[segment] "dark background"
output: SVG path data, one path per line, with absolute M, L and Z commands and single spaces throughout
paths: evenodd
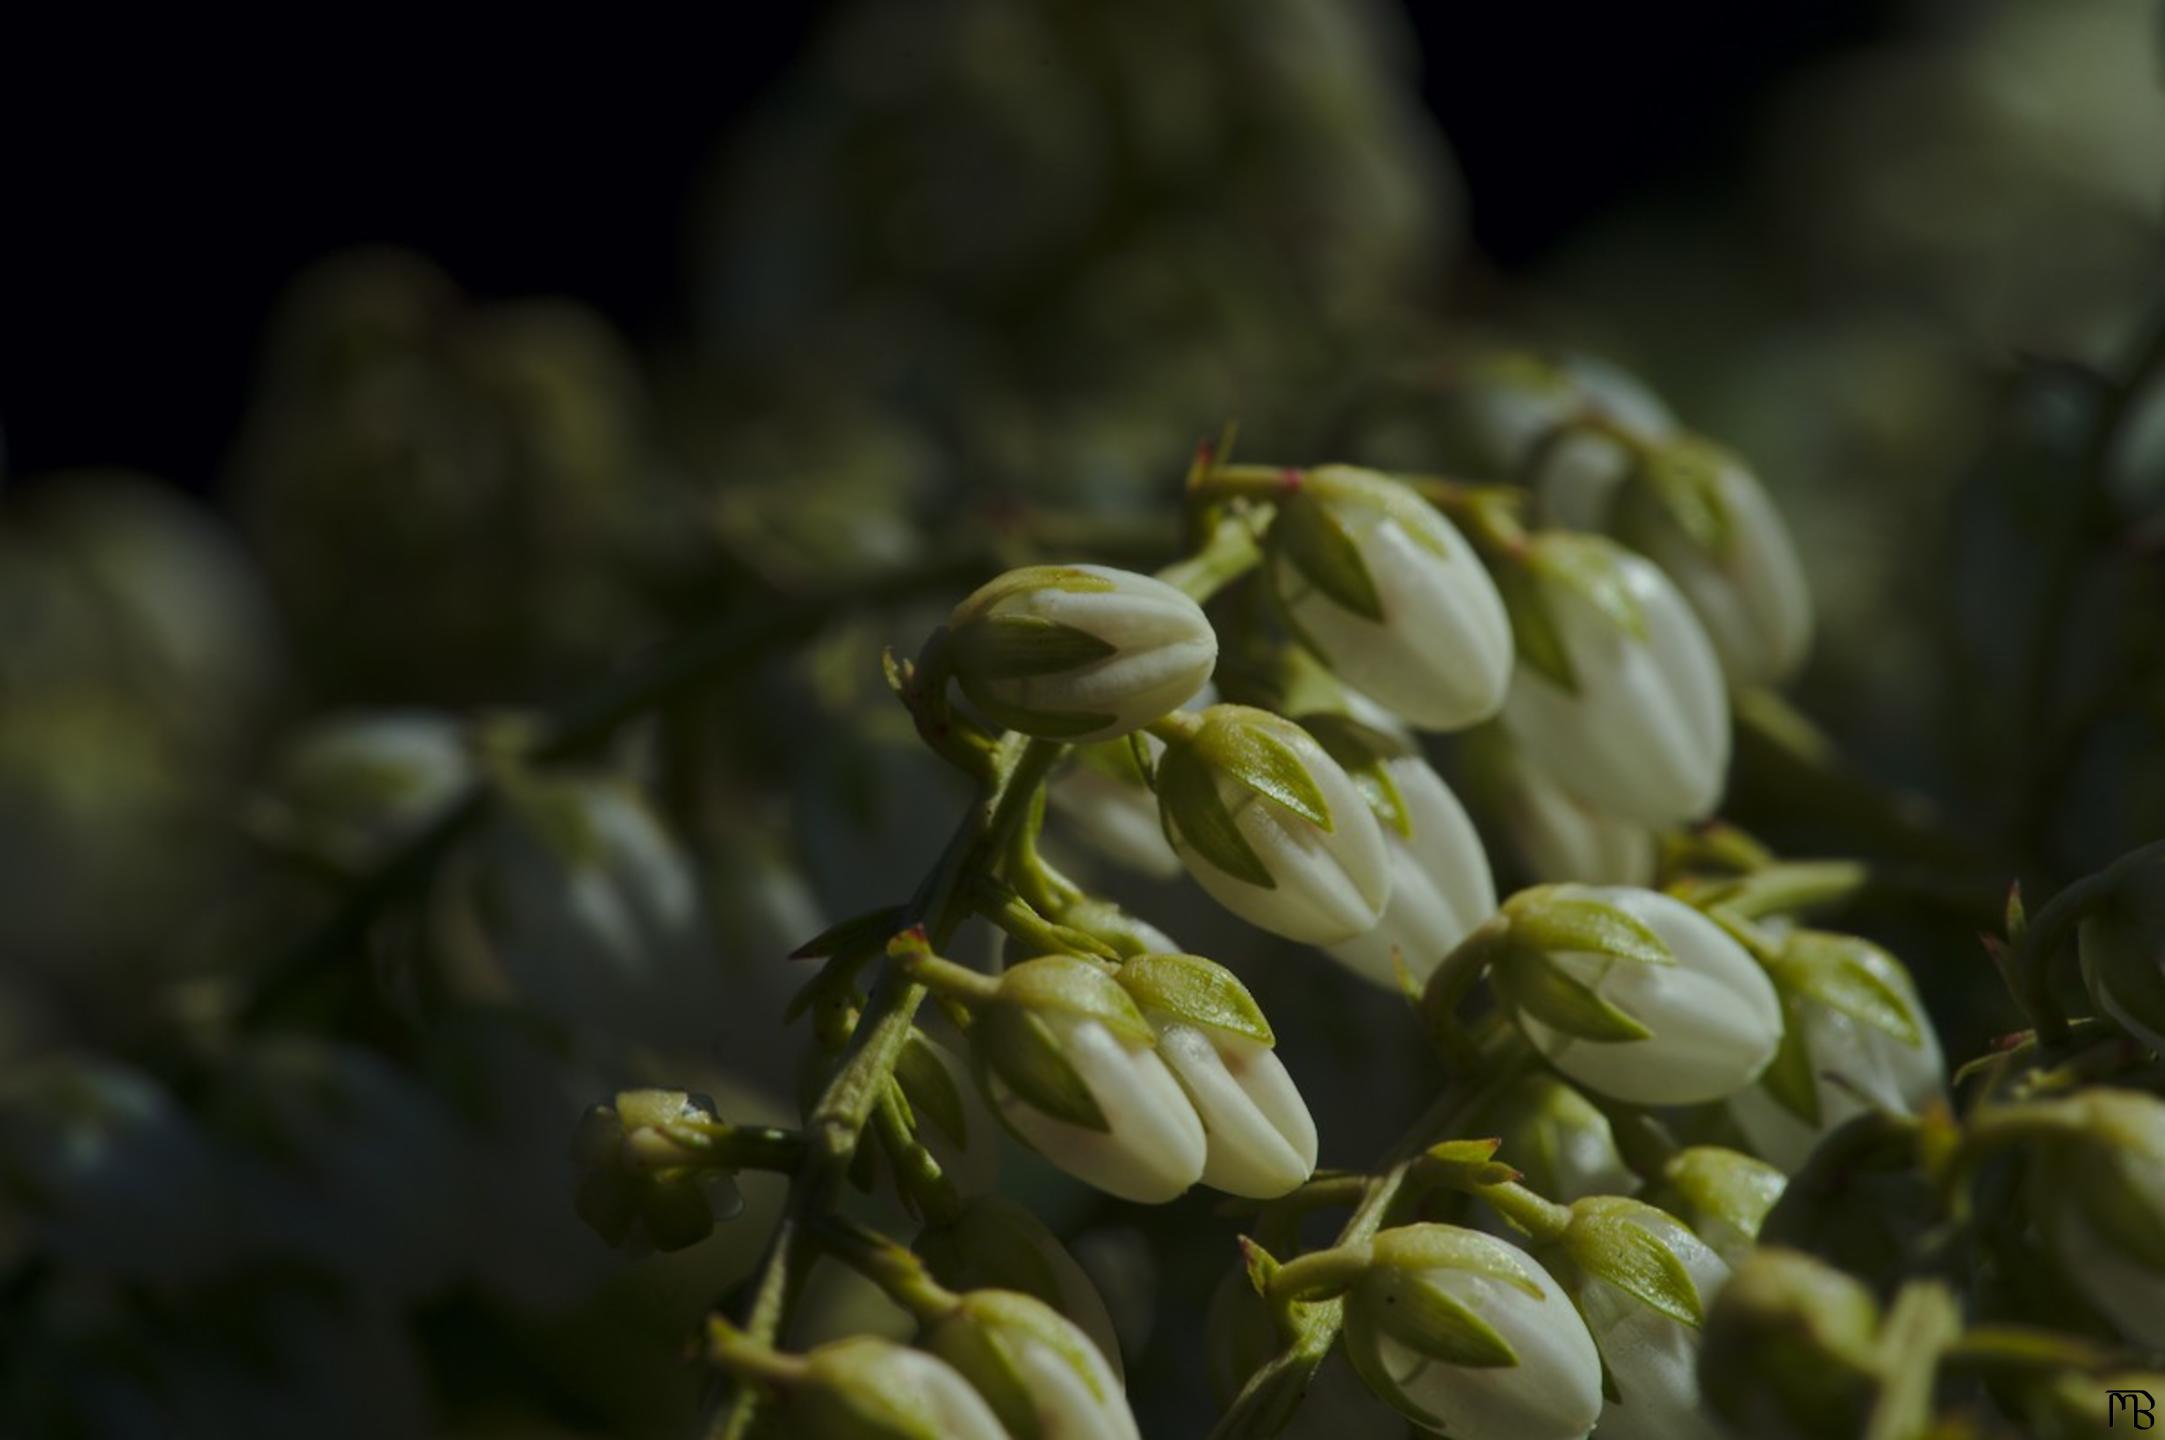
M 479 297 L 563 293 L 595 305 L 640 341 L 667 343 L 683 309 L 682 221 L 693 189 L 732 123 L 758 103 L 812 37 L 824 5 L 714 6 L 695 18 L 521 19 L 516 27 L 374 9 L 218 37 L 195 25 L 161 34 L 111 15 L 57 29 L 0 21 L 0 425 L 6 473 L 18 478 L 69 465 L 122 463 L 208 492 L 240 412 L 263 319 L 293 273 L 328 251 L 385 242 L 427 253 Z M 1424 94 L 1459 156 L 1476 244 L 1505 273 L 1535 264 L 1596 213 L 1667 188 L 1717 189 L 1735 179 L 1756 106 L 1772 79 L 1836 50 L 1882 37 L 1893 22 L 1885 0 L 1774 0 L 1748 7 L 1708 0 L 1637 6 L 1410 3 L 1424 61 Z

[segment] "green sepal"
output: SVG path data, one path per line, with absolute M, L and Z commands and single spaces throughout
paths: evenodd
M 986 1327 L 974 1324 L 958 1316 L 952 1316 L 930 1327 L 919 1343 L 952 1366 L 986 1401 L 1012 1440 L 1042 1440 L 1044 1433 L 1034 1401 L 1010 1349 Z
M 1099 1384 L 1098 1359 L 1093 1342 L 1049 1306 L 1031 1296 L 1012 1291 L 982 1290 L 966 1295 L 954 1311 L 927 1329 L 925 1346 L 955 1367 L 985 1398 L 1014 1440 L 1043 1436 L 1035 1403 L 1021 1377 L 1016 1352 L 1021 1342 L 1033 1342 L 1058 1355 L 1097 1402 L 1109 1400 Z
M 996 1008 L 1018 1008 L 1038 1012 L 1056 1012 L 1103 1023 L 1115 1036 L 1132 1043 L 1153 1044 L 1153 1032 L 1127 991 L 1102 967 L 1071 955 L 1048 955 L 1014 965 L 1000 976 Z
M 959 604 L 954 611 L 950 624 L 958 628 L 989 612 L 1000 603 L 1016 595 L 1039 590 L 1055 590 L 1073 593 L 1102 593 L 1116 588 L 1114 580 L 1073 566 L 1035 565 L 1011 570 L 986 583 Z
M 1541 584 L 1530 567 L 1526 556 L 1511 556 L 1493 568 L 1492 574 L 1510 621 L 1517 660 L 1568 693 L 1577 695 L 1579 687 L 1573 663 Z
M 1012 705 L 982 693 L 965 673 L 960 682 L 971 703 L 988 721 L 1002 729 L 1052 740 L 1070 739 L 1100 731 L 1114 724 L 1117 716 L 1085 712 L 1041 710 Z
M 1674 1219 L 1640 1202 L 1620 1197 L 1593 1197 L 1574 1204 L 1572 1221 L 1564 1236 L 1565 1251 L 1582 1271 L 1611 1285 L 1663 1315 L 1696 1329 L 1704 1323 L 1704 1304 L 1687 1267 L 1663 1239 L 1639 1221 L 1645 1216 Z
M 1666 965 L 1676 962 L 1671 949 L 1649 925 L 1621 907 L 1600 898 L 1573 894 L 1567 887 L 1538 887 L 1513 898 L 1505 908 L 1510 921 L 1509 936 L 1513 944 L 1529 946 L 1551 955 L 1584 953 L 1627 962 Z
M 1300 751 L 1300 744 L 1315 744 L 1298 726 L 1271 713 L 1232 706 L 1214 706 L 1206 715 L 1205 727 L 1186 748 L 1198 754 L 1206 763 L 1257 794 L 1281 806 L 1329 833 L 1335 829 L 1328 803 Z
M 1537 535 L 1527 548 L 1527 563 L 1535 576 L 1568 589 L 1582 598 L 1598 613 L 1635 640 L 1647 638 L 1644 617 L 1623 576 L 1623 549 L 1604 537 L 1565 531 L 1551 531 Z
M 887 906 L 838 922 L 791 952 L 791 959 L 822 958 L 861 948 L 876 948 L 884 945 L 900 926 L 902 906 Z
M 1500 998 L 1509 1006 L 1535 1018 L 1555 1030 L 1587 1040 L 1608 1043 L 1638 1041 L 1650 1038 L 1652 1032 L 1632 1016 L 1598 994 L 1592 987 L 1566 971 L 1556 960 L 1543 951 L 1512 946 L 1490 972 Z
M 1446 1428 L 1444 1420 L 1415 1399 L 1381 1361 L 1378 1327 L 1363 1305 L 1347 1304 L 1344 1312 L 1342 1345 L 1343 1353 L 1369 1391 L 1397 1411 L 1427 1431 L 1442 1434 Z
M 1362 1282 L 1361 1307 L 1369 1311 L 1378 1330 L 1400 1344 L 1439 1363 L 1475 1369 L 1508 1368 L 1519 1364 L 1518 1355 L 1506 1339 L 1471 1307 L 1416 1273 L 1374 1274 Z
M 1438 558 L 1451 559 L 1451 551 L 1444 535 L 1449 524 L 1433 505 L 1399 478 L 1377 471 L 1335 463 L 1310 469 L 1305 490 L 1326 500 L 1344 505 L 1359 505 L 1376 510 L 1396 523 L 1409 539 Z
M 1782 1035 L 1774 1056 L 1758 1081 L 1776 1101 L 1805 1123 L 1815 1128 L 1821 1124 L 1822 1114 L 1806 1031 L 1806 1019 L 1800 997 L 1788 992 L 1779 995 L 1783 1018 Z
M 1385 761 L 1405 748 L 1387 734 L 1340 712 L 1322 712 L 1302 716 L 1297 721 L 1347 773 L 1380 821 L 1406 839 L 1412 839 L 1415 833 L 1410 811 Z
M 1768 1213 L 1787 1188 L 1788 1178 L 1779 1168 L 1755 1157 L 1719 1146 L 1691 1146 L 1677 1152 L 1662 1166 L 1665 1186 L 1695 1215 L 1720 1217 L 1754 1239 Z
M 1336 508 L 1305 487 L 1282 501 L 1265 541 L 1274 559 L 1293 569 L 1333 603 L 1362 618 L 1381 625 L 1385 619 L 1382 603 L 1357 543 L 1346 528 Z M 1274 566 L 1274 580 L 1283 573 Z
M 1274 1033 L 1248 989 L 1225 967 L 1194 955 L 1140 955 L 1125 961 L 1115 978 L 1144 1011 L 1155 1011 L 1182 1022 L 1248 1039 L 1268 1047 L 1274 1044 Z
M 966 1148 L 970 1142 L 966 1108 L 953 1076 L 922 1032 L 913 1028 L 898 1055 L 894 1067 L 895 1080 L 913 1113 L 922 1112 L 957 1146 Z
M 973 1052 L 984 1067 L 997 1076 L 1025 1103 L 1055 1119 L 1101 1133 L 1109 1132 L 1109 1123 L 1091 1091 L 1062 1050 L 1053 1031 L 1040 1016 L 1020 1007 L 995 1005 L 982 1012 L 972 1030 Z
M 1629 481 L 1679 528 L 1693 545 L 1715 558 L 1727 555 L 1733 540 L 1733 520 L 1721 479 L 1725 469 L 1736 462 L 1727 450 L 1697 435 L 1679 434 L 1641 448 Z
M 1008 680 L 1060 674 L 1116 655 L 1119 647 L 1081 628 L 1039 616 L 1020 614 L 996 614 L 979 618 L 952 633 L 951 648 L 959 672 L 974 680 Z
M 1237 879 L 1270 891 L 1278 886 L 1274 876 L 1246 840 L 1220 794 L 1215 773 L 1189 743 L 1172 746 L 1157 765 L 1156 788 L 1160 803 L 1161 822 L 1169 843 L 1183 842 L 1216 868 Z
M 1801 929 L 1789 935 L 1768 967 L 1771 976 L 1784 993 L 1794 992 L 1877 1029 L 1914 1048 L 1923 1045 L 1923 1033 L 1912 1008 L 1894 977 L 1900 973 L 1899 962 L 1886 952 L 1860 937 Z
M 1538 1300 L 1546 1294 L 1539 1281 L 1502 1242 L 1480 1232 L 1442 1223 L 1415 1223 L 1379 1231 L 1370 1244 L 1372 1265 L 1403 1270 L 1452 1269 L 1467 1271 L 1507 1284 Z

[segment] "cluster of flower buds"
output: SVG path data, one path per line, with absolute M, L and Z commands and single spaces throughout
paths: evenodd
M 1053 1163 L 1109 1194 L 1147 1203 L 1168 1201 L 1199 1182 L 1239 1195 L 1268 1199 L 1296 1187 L 1314 1171 L 1318 1136 L 1304 1101 L 1272 1049 L 1273 1033 L 1247 990 L 1224 968 L 1197 956 L 1146 953 L 1111 969 L 1071 954 L 1043 956 L 1011 967 L 994 980 L 964 982 L 954 998 L 972 1008 L 971 1048 L 987 1094 L 1010 1129 Z
M 1447 1027 L 1459 992 L 1452 983 L 1467 964 L 1486 964 L 1500 1005 L 1539 1052 L 1565 1076 L 1599 1094 L 1638 1105 L 1690 1104 L 1724 1099 L 1756 1080 L 1775 1056 L 1783 1035 L 1781 1002 L 1764 972 L 1744 948 L 1705 914 L 1670 896 L 1634 888 L 1563 885 L 1532 888 L 1511 898 L 1433 979 L 1423 1002 L 1434 1024 Z

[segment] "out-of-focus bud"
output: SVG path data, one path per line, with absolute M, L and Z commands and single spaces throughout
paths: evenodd
M 1867 1288 L 1847 1275 L 1799 1252 L 1763 1248 L 1740 1262 L 1708 1316 L 1699 1367 L 1701 1388 L 1711 1410 L 1738 1434 L 1777 1440 L 1851 1440 L 1863 1432 L 1875 1390 L 1874 1348 L 1879 1310 Z
M 1760 1159 L 1719 1146 L 1691 1146 L 1670 1157 L 1651 1198 L 1664 1209 L 1681 1218 L 1733 1269 L 1755 1247 L 1761 1226 L 1789 1183 L 1784 1172 Z
M 1449 787 L 1411 744 L 1342 714 L 1304 716 L 1301 723 L 1354 780 L 1376 814 L 1390 858 L 1390 899 L 1379 924 L 1367 933 L 1329 947 L 1332 955 L 1372 982 L 1395 990 L 1398 986 L 1394 954 L 1416 984 L 1423 984 L 1443 958 L 1496 909 L 1495 889 L 1486 856 L 1473 825 Z
M 1687 598 L 1711 640 L 1731 681 L 1740 685 L 1776 683 L 1794 674 L 1805 658 L 1812 634 L 1813 612 L 1801 562 L 1786 526 L 1755 476 L 1735 454 L 1693 435 L 1676 435 L 1641 449 L 1607 523 L 1594 527 L 1611 530 L 1662 568 Z
M 1602 1435 L 1625 1440 L 1721 1440 L 1701 1406 L 1697 1366 L 1704 1315 L 1730 1277 L 1728 1264 L 1681 1222 L 1657 1208 L 1623 1196 L 1584 1197 L 1571 1206 L 1571 1220 L 1560 1241 L 1571 1292 L 1603 1358 L 1615 1392 L 1599 1418 Z
M 1708 918 L 1677 899 L 1639 888 L 1564 886 L 1529 889 L 1507 902 L 1494 923 L 1467 943 L 1491 947 L 1490 965 L 1498 999 L 1536 1048 L 1570 1079 L 1603 1095 L 1641 1105 L 1691 1104 L 1724 1098 L 1756 1079 L 1774 1056 L 1782 1035 L 1780 1004 L 1772 985 L 1750 955 Z
M 1159 817 L 1157 803 L 1128 739 L 1080 747 L 1075 762 L 1055 778 L 1046 791 L 1049 807 L 1063 820 L 1081 832 L 1095 850 L 1123 867 L 1164 880 L 1180 874 L 1181 862 L 1166 839 Z M 1145 737 L 1145 745 L 1161 746 L 1155 737 Z
M 2100 1087 L 2061 1100 L 2001 1109 L 1973 1123 L 1973 1134 L 1997 1128 L 2031 1141 L 2028 1192 L 2031 1216 L 2050 1254 L 2087 1299 L 2128 1342 L 2150 1349 L 2165 1349 L 2165 1101 L 2141 1092 Z
M 1471 792 L 1501 829 L 1528 876 L 1539 883 L 1650 885 L 1658 872 L 1659 850 L 1656 834 L 1646 826 L 1607 815 L 1571 796 L 1526 755 L 1517 752 L 1499 725 L 1476 732 L 1479 741 L 1463 754 L 1476 789 Z
M 2121 1440 L 2133 1430 L 2154 1429 L 2157 1397 L 2165 1392 L 2165 1373 L 2132 1371 L 2101 1374 L 2085 1369 L 2061 1371 L 2016 1387 L 2010 1408 L 2025 1427 L 2023 1433 L 2035 1440 Z
M 1101 968 L 1070 956 L 1048 956 L 1018 964 L 1001 975 L 997 991 L 981 1008 L 970 1034 L 979 1076 L 998 1112 L 1017 1135 L 1057 1166 L 1110 1194 L 1148 1204 L 1172 1200 L 1203 1177 L 1207 1136 L 1194 1104 L 1157 1050 L 1152 1028 L 1127 992 Z
M 968 1201 L 952 1220 L 929 1228 L 918 1236 L 912 1247 L 940 1284 L 955 1291 L 1006 1290 L 1030 1295 L 1070 1319 L 1088 1335 L 1117 1376 L 1124 1372 L 1115 1330 L 1103 1298 L 1078 1263 L 1030 1210 L 999 1195 L 984 1195 Z
M 1538 1069 L 1520 1077 L 1478 1122 L 1501 1140 L 1497 1156 L 1520 1172 L 1526 1186 L 1540 1195 L 1566 1203 L 1591 1195 L 1631 1194 L 1640 1182 L 1622 1159 L 1608 1118 L 1567 1082 Z
M 1301 943 L 1327 945 L 1368 933 L 1380 922 L 1391 895 L 1391 864 L 1380 826 L 1356 783 L 1308 732 L 1289 720 L 1248 706 L 1210 706 L 1192 732 L 1171 742 L 1156 771 L 1161 813 L 1168 838 L 1192 876 L 1213 898 L 1256 926 Z
M 1512 738 L 1533 762 L 1574 797 L 1605 814 L 1657 828 L 1705 817 L 1720 799 L 1730 751 L 1730 714 L 1722 671 L 1707 635 L 1674 585 L 1652 563 L 1600 537 L 1549 531 L 1530 540 L 1524 553 L 1499 573 L 1514 625 L 1519 657 L 1502 716 Z
M 2098 1010 L 2152 1051 L 2165 1055 L 2165 859 L 2153 858 L 2125 866 L 2103 900 L 2084 915 L 2078 929 L 2078 944 L 2083 980 Z
M 1675 424 L 1666 406 L 1648 387 L 1618 366 L 1586 355 L 1552 359 L 1521 353 L 1498 353 L 1458 365 L 1445 395 L 1445 405 L 1470 444 L 1472 461 L 1496 476 L 1518 476 L 1538 486 L 1559 523 L 1575 528 L 1593 528 L 1589 520 L 1630 468 L 1631 446 L 1612 430 L 1649 438 L 1666 434 Z M 1606 422 L 1598 428 L 1583 424 L 1589 420 Z
M 1283 1349 L 1283 1336 L 1244 1270 L 1236 1266 L 1223 1277 L 1211 1300 L 1206 1329 L 1206 1356 L 1214 1393 L 1221 1406 L 1230 1405 L 1253 1374 Z M 1369 1389 L 1347 1361 L 1342 1348 L 1334 1348 L 1310 1380 L 1278 1440 L 1343 1440 L 1349 1436 L 1387 1436 L 1405 1423 L 1399 1413 Z
M 1202 1183 L 1235 1195 L 1265 1200 L 1282 1195 L 1303 1183 L 1314 1172 L 1318 1142 L 1315 1124 L 1294 1082 L 1272 1050 L 1275 1036 L 1249 992 L 1229 971 L 1199 956 L 1169 954 L 1134 957 L 1122 965 L 1116 978 L 1137 1003 L 1157 1037 L 1159 1054 L 1178 1076 L 1208 1136 Z
M 1284 613 L 1305 644 L 1346 682 L 1422 729 L 1457 730 L 1487 718 L 1499 709 L 1510 674 L 1512 649 L 1509 622 L 1493 582 L 1456 526 L 1402 483 L 1373 472 L 1336 464 L 1305 472 L 1280 503 L 1266 540 L 1270 579 Z
M 453 959 L 454 984 L 483 993 L 508 991 L 565 1026 L 623 1041 L 686 1049 L 714 1042 L 721 980 L 697 882 L 688 861 L 636 787 L 614 776 L 513 774 L 500 778 L 490 819 L 447 871 L 436 893 L 436 939 Z
M 362 870 L 440 817 L 474 779 L 475 767 L 461 725 L 448 715 L 416 711 L 360 714 L 319 722 L 293 739 L 275 760 L 269 787 L 255 811 L 256 818 L 279 840 L 348 871 Z
M 1757 1085 L 1731 1097 L 1729 1109 L 1755 1150 L 1787 1172 L 1801 1168 L 1821 1135 L 1869 1108 L 1916 1115 L 1944 1093 L 1944 1068 L 1936 1033 L 1907 970 L 1891 954 L 1858 937 L 1800 929 L 1786 936 L 1765 968 L 1783 1002 L 1783 1044 Z
M 1583 1321 L 1558 1283 L 1521 1248 L 1480 1232 L 1439 1224 L 1418 1224 L 1380 1232 L 1369 1244 L 1370 1264 L 1345 1295 L 1344 1353 L 1372 1391 L 1415 1424 L 1465 1440 L 1580 1440 L 1592 1429 L 1602 1410 L 1600 1357 Z
M 729 1172 L 715 1165 L 702 1140 L 721 1127 L 711 1100 L 679 1091 L 641 1090 L 620 1092 L 612 1105 L 596 1105 L 582 1117 L 572 1143 L 572 1160 L 581 1173 L 575 1202 L 580 1215 L 611 1247 L 674 1251 L 695 1244 L 711 1233 L 717 1218 L 729 1219 L 742 1210 L 743 1201 Z
M 1877 1109 L 1859 1115 L 1823 1136 L 1804 1165 L 1794 1172 L 1762 1224 L 1760 1243 L 1805 1251 L 1855 1275 L 1893 1274 L 1944 1221 L 1944 1201 L 1920 1160 L 1938 1141 L 1922 1119 Z
M 1138 1431 L 1119 1378 L 1098 1348 L 1081 1329 L 1036 1298 L 1012 1291 L 984 1290 L 964 1294 L 948 1312 L 928 1321 L 918 1343 L 952 1365 L 982 1393 L 1011 1436 L 1040 1436 L 1047 1440 L 1138 1440 Z
M 871 1336 L 835 1341 L 810 1351 L 786 1382 L 781 1402 L 790 1433 L 808 1440 L 1008 1440 L 1008 1432 L 986 1398 L 947 1361 L 923 1351 Z
M 1217 657 L 1217 638 L 1201 608 L 1184 593 L 1152 577 L 1095 565 L 1024 567 L 992 580 L 958 605 L 949 620 L 949 643 L 956 676 L 970 702 L 998 725 L 1030 735 L 1063 740 L 1102 740 L 1123 736 L 1157 720 L 1186 702 L 1208 681 Z

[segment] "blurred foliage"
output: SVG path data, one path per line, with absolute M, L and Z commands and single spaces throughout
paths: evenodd
M 685 1255 L 627 1265 L 577 1226 L 565 1149 L 580 1108 L 623 1083 L 698 1083 L 731 1121 L 780 1120 L 794 1079 L 778 1024 L 793 943 L 914 875 L 955 802 L 878 682 L 878 647 L 912 640 L 968 582 L 942 579 L 832 628 L 804 654 L 742 662 L 559 770 L 507 765 L 505 738 L 663 636 L 771 616 L 808 595 L 935 561 L 1092 547 L 1170 554 L 1165 505 L 1195 440 L 1235 414 L 1255 455 L 1371 461 L 1398 444 L 1457 463 L 1438 396 L 1472 340 L 1502 335 L 1610 355 L 1646 377 L 1689 423 L 1750 455 L 1801 537 L 1823 628 L 1799 701 L 1849 757 L 1842 786 L 1745 745 L 1737 816 L 1796 853 L 1929 853 L 1987 892 L 2015 874 L 2047 887 L 2165 830 L 2165 374 L 2156 339 L 2165 127 L 2152 5 L 2135 0 L 1910 6 L 1894 39 L 1800 74 L 1750 136 L 1744 190 L 1662 192 L 1607 214 L 1506 291 L 1472 284 L 1449 151 L 1418 105 L 1409 36 L 1381 0 L 1218 0 L 1192 5 L 863 0 L 843 7 L 762 116 L 732 137 L 696 215 L 695 341 L 645 358 L 576 303 L 471 301 L 421 258 L 359 253 L 303 277 L 273 326 L 229 474 L 237 529 L 146 478 L 57 474 L 0 496 L 0 1430 L 49 1435 L 682 1435 L 699 1396 L 683 1336 L 752 1263 L 777 1195 L 748 1176 L 749 1213 Z M 1396 1003 L 1151 879 L 1094 875 L 1202 953 L 1238 957 L 1323 1122 L 1326 1164 L 1363 1164 L 1419 1109 L 1434 1077 Z M 1006 1185 L 1071 1241 L 1129 1329 L 1130 1383 L 1150 1433 L 1198 1433 L 1209 1405 L 1192 1324 L 1138 1332 L 1150 1314 L 1200 1315 L 1229 1253 L 1205 1201 L 1138 1216 L 1012 1154 Z M 1867 918 L 1915 967 L 1957 1055 L 2011 1021 L 1961 923 L 1896 903 Z M 267 1015 L 254 1000 L 329 925 L 353 882 L 442 820 L 475 783 L 483 812 L 439 866 Z

